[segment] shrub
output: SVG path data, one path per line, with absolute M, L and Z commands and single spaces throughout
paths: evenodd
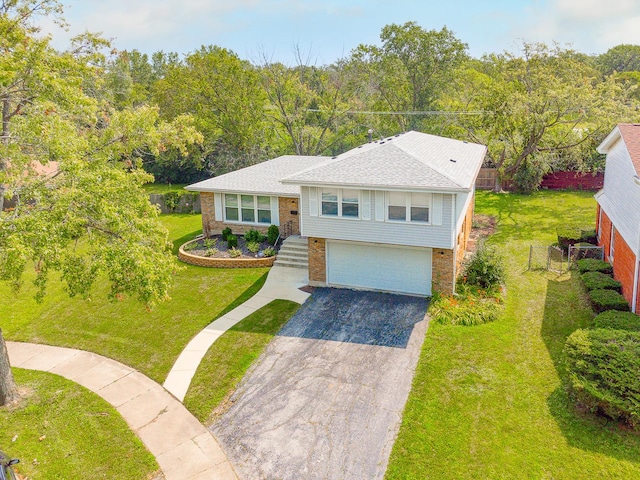
M 217 248 L 209 248 L 205 251 L 204 255 L 207 257 L 212 257 L 216 255 L 219 252 Z
M 254 229 L 251 229 L 244 233 L 244 236 L 246 243 L 253 242 L 261 243 L 264 239 L 265 237 L 259 231 Z
M 595 271 L 609 274 L 613 272 L 612 267 L 609 263 L 602 260 L 587 258 L 576 261 L 576 263 L 579 273 L 582 274 L 589 271 Z
M 217 242 L 215 239 L 208 238 L 203 240 L 203 246 L 206 248 L 211 248 L 216 246 Z
M 597 244 L 597 239 L 595 230 L 589 227 L 571 226 L 564 226 L 557 229 L 558 245 L 567 253 L 569 246 L 580 243 Z
M 270 225 L 267 232 L 267 240 L 269 244 L 274 245 L 275 245 L 279 235 L 279 228 L 275 225 Z
M 231 258 L 236 258 L 242 255 L 242 251 L 234 247 L 228 250 L 228 254 L 229 254 Z
M 464 273 L 465 282 L 471 285 L 475 285 L 484 288 L 493 288 L 498 286 L 503 283 L 505 275 L 504 268 L 502 260 L 493 249 L 490 249 L 482 244 L 473 255 L 466 266 Z
M 589 297 L 595 311 L 599 313 L 608 310 L 629 311 L 629 306 L 625 298 L 619 293 L 613 290 L 605 289 L 598 289 L 589 291 Z
M 232 231 L 230 227 L 227 227 L 221 231 L 221 237 L 223 241 L 227 241 L 229 236 L 232 235 Z
M 429 314 L 432 319 L 438 323 L 443 324 L 470 326 L 483 324 L 494 321 L 499 317 L 502 312 L 503 308 L 500 298 L 496 297 L 483 297 L 472 294 L 461 295 L 457 296 L 447 296 L 441 295 L 436 292 L 432 297 L 429 309 Z
M 255 242 L 248 242 L 246 245 L 247 249 L 252 253 L 256 253 L 259 251 L 260 247 L 260 243 L 253 241 Z
M 640 424 L 640 355 L 640 333 L 607 329 L 592 329 L 590 330 L 577 330 L 568 337 L 565 346 L 570 385 L 575 398 L 592 412 L 623 421 L 637 429 Z
M 197 242 L 191 242 L 189 243 L 188 243 L 183 246 L 183 250 L 186 252 L 192 251 L 200 247 L 199 243 Z
M 582 274 L 581 277 L 584 284 L 587 290 L 604 289 L 609 289 L 614 290 L 619 292 L 621 288 L 621 283 L 613 279 L 610 275 L 597 271 L 590 271 Z
M 230 234 L 229 234 L 226 239 L 228 249 L 237 248 L 238 244 L 238 239 L 236 235 Z
M 263 253 L 265 257 L 272 257 L 276 254 L 276 250 L 275 249 L 271 247 L 268 247 L 264 249 Z
M 612 310 L 608 310 L 596 316 L 594 320 L 594 328 L 605 328 L 617 330 L 636 331 L 640 331 L 640 316 L 637 315 L 631 312 Z

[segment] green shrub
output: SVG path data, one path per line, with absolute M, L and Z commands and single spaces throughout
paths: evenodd
M 238 239 L 236 235 L 231 234 L 226 237 L 227 245 L 228 249 L 237 248 L 238 244 Z
M 579 243 L 587 243 L 592 245 L 597 243 L 596 231 L 590 227 L 583 227 L 572 225 L 564 226 L 557 229 L 558 245 L 567 253 L 569 246 L 578 244 Z
M 640 317 L 632 312 L 612 310 L 608 310 L 596 316 L 594 320 L 594 328 L 605 328 L 617 330 L 636 331 L 640 331 Z
M 264 249 L 263 253 L 265 257 L 272 257 L 276 254 L 276 250 L 275 249 L 271 247 L 268 247 Z
M 228 254 L 229 254 L 231 258 L 236 258 L 241 256 L 242 255 L 242 251 L 234 247 L 235 248 L 231 248 L 228 250 Z
M 256 253 L 259 251 L 260 247 L 260 243 L 253 241 L 255 242 L 249 242 L 246 244 L 247 250 L 248 250 L 252 253 Z
M 223 241 L 227 241 L 229 236 L 232 235 L 232 231 L 230 227 L 227 227 L 221 231 L 221 237 Z
M 597 271 L 590 271 L 582 274 L 581 277 L 584 284 L 587 290 L 604 289 L 609 289 L 614 290 L 620 292 L 621 287 L 621 283 L 613 279 L 610 275 Z
M 255 242 L 260 243 L 266 239 L 266 238 L 262 233 L 257 230 L 253 229 L 247 231 L 244 235 L 245 240 L 247 243 L 251 242 Z
M 589 297 L 595 311 L 599 313 L 608 310 L 629 311 L 629 305 L 624 297 L 619 293 L 613 290 L 605 289 L 598 289 L 589 291 Z
M 204 255 L 207 257 L 212 257 L 216 255 L 219 252 L 217 248 L 209 248 L 205 251 Z
M 609 274 L 613 272 L 612 267 L 609 263 L 602 260 L 587 258 L 576 261 L 576 263 L 579 273 L 582 274 L 589 271 L 595 271 Z
M 199 242 L 191 242 L 189 243 L 188 243 L 183 246 L 183 250 L 186 252 L 192 251 L 200 247 L 200 246 Z
M 207 238 L 203 240 L 203 246 L 206 248 L 212 248 L 216 246 L 217 242 L 215 239 Z
M 483 288 L 493 288 L 499 286 L 504 282 L 505 272 L 502 260 L 497 254 L 495 250 L 490 249 L 483 245 L 481 245 L 472 256 L 465 268 L 464 275 L 465 283 Z
M 429 314 L 432 320 L 441 324 L 468 326 L 480 325 L 494 321 L 499 317 L 503 310 L 503 306 L 499 297 L 483 297 L 472 294 L 453 296 L 441 295 L 435 291 L 432 297 L 429 308 Z
M 279 230 L 278 226 L 274 225 L 270 225 L 267 232 L 267 240 L 269 244 L 274 245 L 275 245 L 279 235 Z
M 593 329 L 589 330 L 577 330 L 568 337 L 565 348 L 571 390 L 578 402 L 587 407 L 591 412 L 605 415 L 616 420 L 621 420 L 635 428 L 640 427 L 640 352 L 640 333 L 607 329 Z

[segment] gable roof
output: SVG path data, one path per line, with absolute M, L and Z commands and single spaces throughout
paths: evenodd
M 306 169 L 325 161 L 328 157 L 312 156 L 302 156 L 286 155 L 277 158 L 212 178 L 185 187 L 185 190 L 203 192 L 229 192 L 262 194 L 266 195 L 299 196 L 299 188 L 294 185 L 286 185 L 279 182 L 282 178 Z
M 602 142 L 597 148 L 598 153 L 606 154 L 613 145 L 620 139 L 624 142 L 637 175 L 640 176 L 640 124 L 618 124 L 613 130 Z
M 411 131 L 360 146 L 301 172 L 290 175 L 281 181 L 285 184 L 362 186 L 382 188 L 407 188 L 456 191 L 472 189 L 486 153 L 486 146 L 418 132 Z

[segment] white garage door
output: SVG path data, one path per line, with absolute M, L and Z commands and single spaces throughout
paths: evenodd
M 421 295 L 431 295 L 431 274 L 432 270 L 431 259 L 432 253 L 431 249 L 415 249 L 357 243 L 327 242 L 327 284 L 337 286 L 347 286 Z

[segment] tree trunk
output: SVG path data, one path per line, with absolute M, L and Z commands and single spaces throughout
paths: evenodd
M 17 387 L 13 378 L 8 356 L 8 353 L 5 341 L 0 329 L 0 407 L 18 400 L 19 395 L 18 394 Z

